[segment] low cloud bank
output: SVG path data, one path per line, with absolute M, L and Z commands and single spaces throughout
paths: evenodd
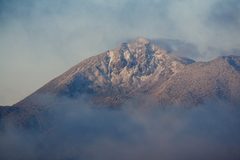
M 0 134 L 0 159 L 90 159 L 157 159 L 169 159 L 173 160 L 190 159 L 239 159 L 240 155 L 239 151 L 240 147 L 240 113 L 235 109 L 231 108 L 226 104 L 215 102 L 208 102 L 201 106 L 189 109 L 179 107 L 159 108 L 152 106 L 146 110 L 139 109 L 137 105 L 134 101 L 124 104 L 121 109 L 91 108 L 91 104 L 79 101 L 77 104 L 81 104 L 81 106 L 71 103 L 66 103 L 62 106 L 58 106 L 56 112 L 58 115 L 59 119 L 55 126 L 44 133 L 37 136 L 34 136 L 28 132 L 24 131 L 20 131 L 15 128 L 11 127 L 6 128 L 5 132 Z

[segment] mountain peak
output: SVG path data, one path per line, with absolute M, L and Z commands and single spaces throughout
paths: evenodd
M 187 65 L 193 63 L 192 61 L 187 61 L 183 58 L 175 56 L 171 56 L 167 51 L 151 43 L 147 40 L 143 38 L 139 38 L 129 43 L 124 43 L 114 49 L 86 59 L 51 81 L 39 89 L 34 94 L 50 93 L 56 95 L 66 95 L 70 97 L 84 93 L 94 95 L 95 101 L 109 105 L 116 105 L 114 103 L 120 103 L 120 101 L 113 100 L 120 97 L 127 97 L 139 92 L 135 90 L 146 90 L 144 89 L 153 87 L 155 83 L 161 82 L 161 84 L 168 80 L 171 76 L 183 69 Z M 26 99 L 30 99 L 34 96 L 29 96 L 29 97 L 17 104 L 15 104 L 20 106 L 27 103 Z
M 36 91 L 33 95 L 41 93 L 50 93 L 56 95 L 66 95 L 72 97 L 84 93 L 93 94 L 97 101 L 105 103 L 109 98 L 114 99 L 118 95 L 124 95 L 121 97 L 126 97 L 134 93 L 134 91 L 146 86 L 153 85 L 159 81 L 163 82 L 170 78 L 173 75 L 181 70 L 187 64 L 184 59 L 170 56 L 167 51 L 151 43 L 147 40 L 143 38 L 139 38 L 129 43 L 125 43 L 114 49 L 89 58 L 81 62 L 64 73 L 51 81 Z M 30 96 L 18 103 L 17 106 L 21 106 L 27 104 L 30 99 L 35 96 Z M 120 101 L 115 102 L 120 104 Z

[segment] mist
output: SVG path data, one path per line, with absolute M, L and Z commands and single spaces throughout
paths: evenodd
M 179 40 L 185 43 L 192 44 L 195 50 L 181 49 L 175 53 L 197 60 L 211 60 L 220 55 L 230 54 L 239 55 L 240 33 L 239 29 L 240 27 L 240 2 L 236 0 L 231 0 L 227 1 L 219 0 L 200 1 L 196 0 L 192 1 L 188 0 L 178 1 L 155 0 L 145 1 L 124 0 L 120 2 L 105 0 L 78 0 L 61 1 L 55 0 L 51 1 L 23 0 L 20 2 L 16 0 L 0 1 L 0 53 L 1 57 L 0 62 L 0 74 L 1 78 L 0 83 L 0 105 L 12 105 L 36 90 L 49 81 L 84 59 L 114 48 L 130 39 L 141 37 L 152 39 L 162 39 Z
M 105 108 L 97 107 L 86 100 L 87 96 L 81 97 L 74 101 L 66 97 L 62 97 L 65 103 L 61 105 L 52 106 L 54 113 L 55 120 L 50 119 L 53 117 L 43 117 L 47 121 L 54 122 L 54 126 L 43 133 L 37 129 L 20 130 L 10 124 L 5 127 L 4 131 L 0 133 L 0 159 L 14 159 L 18 160 L 23 159 L 83 159 L 87 160 L 94 159 L 154 159 L 170 160 L 193 159 L 218 159 L 222 160 L 229 159 L 236 160 L 240 158 L 239 148 L 240 150 L 240 127 L 240 113 L 238 109 L 232 108 L 229 104 L 218 101 L 208 101 L 194 108 L 185 108 L 178 106 L 174 106 L 166 108 L 161 108 L 151 101 L 144 108 L 140 108 L 134 99 L 130 100 L 117 109 Z M 143 101 L 149 101 L 148 97 L 143 99 Z

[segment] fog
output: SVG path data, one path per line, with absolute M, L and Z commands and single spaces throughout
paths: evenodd
M 86 101 L 86 97 L 79 97 L 77 102 L 66 98 L 63 105 L 51 106 L 56 109 L 54 112 L 57 117 L 54 127 L 43 133 L 38 132 L 38 130 L 20 130 L 8 124 L 4 132 L 0 132 L 0 159 L 25 159 L 82 159 L 86 160 L 97 159 L 138 159 L 142 160 L 149 159 L 175 160 L 194 159 L 199 160 L 206 159 L 216 159 L 223 160 L 227 159 L 236 160 L 240 158 L 239 148 L 240 150 L 240 127 L 240 114 L 238 109 L 230 107 L 229 104 L 216 101 L 208 101 L 194 108 L 185 108 L 177 106 L 162 108 L 151 102 L 144 108 L 139 108 L 138 103 L 133 99 L 123 104 L 119 109 L 98 108 Z M 145 101 L 150 100 L 145 97 Z M 47 120 L 52 122 L 52 119 Z
M 11 105 L 22 99 L 49 81 L 84 59 L 89 57 L 114 48 L 120 44 L 136 37 L 142 37 L 150 39 L 166 39 L 179 40 L 185 43 L 192 44 L 193 50 L 186 48 L 174 53 L 192 58 L 196 60 L 210 60 L 220 55 L 231 54 L 239 55 L 240 33 L 240 2 L 236 0 L 211 0 L 207 1 L 191 0 L 173 1 L 161 0 L 138 1 L 130 0 L 115 1 L 103 0 L 74 0 L 64 1 L 54 0 L 50 1 L 26 0 L 19 1 L 15 0 L 9 0 L 7 1 L 0 1 L 0 53 L 1 57 L 0 62 L 0 74 L 1 78 L 0 83 L 0 105 Z

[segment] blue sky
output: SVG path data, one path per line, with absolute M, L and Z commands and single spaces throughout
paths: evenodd
M 0 0 L 0 74 L 1 78 L 0 83 L 0 105 L 11 105 L 30 94 L 49 81 L 84 59 L 114 48 L 121 43 L 137 37 L 143 37 L 151 39 L 165 38 L 168 39 L 179 39 L 195 45 L 199 51 L 199 55 L 191 57 L 197 60 L 210 60 L 220 55 L 227 54 L 233 54 L 240 55 L 239 51 L 240 37 L 240 1 L 236 0 L 210 0 L 206 1 L 196 0 L 132 0 L 110 1 L 112 0 L 54 0 L 50 1 L 44 0 Z

